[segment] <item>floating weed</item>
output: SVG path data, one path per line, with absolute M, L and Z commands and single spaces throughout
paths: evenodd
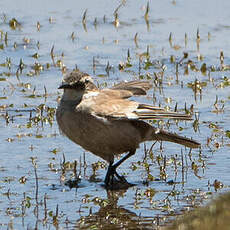
M 216 96 L 216 99 L 214 104 L 214 108 L 216 108 L 211 112 L 216 113 L 223 113 L 224 112 L 225 102 L 223 100 L 219 101 L 218 98 L 217 94 Z
M 201 73 L 204 75 L 206 75 L 207 69 L 206 63 L 203 63 L 200 69 Z
M 199 123 L 199 118 L 200 118 L 199 114 L 195 113 L 195 119 L 193 123 L 193 127 L 195 132 L 199 131 L 200 130 L 199 127 L 200 121 Z M 192 112 L 191 113 L 192 115 Z
M 21 29 L 21 25 L 16 18 L 12 18 L 9 22 L 9 24 L 10 28 L 14 30 L 17 29 Z
M 38 23 L 37 21 L 36 28 L 37 26 L 37 31 L 40 31 L 41 26 L 39 21 Z
M 169 41 L 170 47 L 173 47 L 172 42 L 172 32 L 170 32 L 169 37 Z
M 0 40 L 2 41 L 4 38 L 4 31 L 2 30 L 0 30 Z
M 139 54 L 138 53 L 139 59 L 139 61 L 141 61 L 145 58 L 148 60 L 150 57 L 149 48 L 150 50 L 149 46 L 150 45 L 148 45 L 145 52 L 143 52 Z
M 106 167 L 106 166 L 105 162 L 99 161 L 98 161 L 94 163 L 93 162 L 92 167 L 93 171 L 96 171 L 100 169 L 105 169 Z
M 226 130 L 225 134 L 226 136 L 226 137 L 230 138 L 230 130 Z
M 137 49 L 138 47 L 138 33 L 136 33 L 134 37 L 134 42 Z
M 63 68 L 64 66 L 64 65 L 63 61 L 59 59 L 59 60 L 56 61 L 56 66 L 60 67 L 58 68 Z
M 151 61 L 145 60 L 147 61 L 144 61 L 145 66 L 142 68 L 145 70 L 150 70 L 148 69 L 154 65 Z
M 60 149 L 59 148 L 55 148 L 51 150 L 50 151 L 50 152 L 56 155 L 56 154 L 60 152 Z
M 0 63 L 0 67 L 5 67 L 9 69 L 10 71 L 11 67 L 11 58 L 9 58 L 7 57 L 5 62 L 4 63 Z
M 149 6 L 149 2 L 148 2 L 146 7 L 145 16 L 144 14 L 145 19 L 149 17 L 149 13 L 150 7 Z
M 98 22 L 96 16 L 93 23 L 93 24 L 95 28 L 96 31 L 97 29 Z
M 85 31 L 86 32 L 87 32 L 86 19 L 87 13 L 87 9 L 86 9 L 83 14 L 82 20 L 82 24 Z
M 96 178 L 97 174 L 97 171 L 101 169 L 105 169 L 106 167 L 106 166 L 105 162 L 97 161 L 99 162 L 96 162 L 91 165 L 92 167 L 92 174 L 89 179 L 91 182 L 99 182 L 100 180 Z
M 215 189 L 215 191 L 216 191 L 224 187 L 224 185 L 220 180 L 219 182 L 216 178 L 213 183 L 213 185 Z
M 38 53 L 36 53 L 32 55 L 33 58 L 38 59 L 40 57 Z
M 72 32 L 70 37 L 72 41 L 74 41 L 76 37 L 74 32 Z
M 156 193 L 156 190 L 152 188 L 149 188 L 145 190 L 144 195 L 151 200 L 152 200 Z
M 220 51 L 220 64 L 223 65 L 224 63 L 224 55 L 223 51 Z
M 170 57 L 170 61 L 171 63 L 175 63 L 176 59 L 174 55 L 171 55 Z
M 217 87 L 219 88 L 223 88 L 228 87 L 230 86 L 230 78 L 229 78 L 226 76 L 224 76 L 221 80 L 221 81 L 218 85 Z
M 19 180 L 20 185 L 21 184 L 25 184 L 27 180 L 26 176 L 22 176 Z
M 117 28 L 118 28 L 120 24 L 118 16 L 118 15 L 117 11 L 114 15 L 114 19 L 113 23 L 116 29 Z
M 118 66 L 119 70 L 122 71 L 128 68 L 131 68 L 132 66 L 133 65 L 128 62 L 120 62 Z
M 44 67 L 41 63 L 35 62 L 33 66 L 32 67 L 32 68 L 35 72 L 36 75 L 39 75 L 42 70 L 43 72 L 44 68 Z
M 81 166 L 82 168 L 81 161 L 79 163 L 75 160 L 74 162 L 65 162 L 65 157 L 63 154 L 63 162 L 61 164 L 61 177 L 60 177 L 62 181 L 64 181 L 65 186 L 67 186 L 71 189 L 74 188 L 78 188 L 81 181 Z M 69 173 L 67 172 L 72 172 L 72 174 L 70 179 L 66 179 L 66 173 Z M 77 172 L 77 168 L 78 164 L 79 164 L 79 172 Z
M 27 37 L 24 37 L 23 39 L 24 45 L 27 45 L 31 43 L 31 39 Z
M 4 100 L 8 98 L 5 96 L 0 96 L 0 100 Z
M 187 47 L 188 41 L 188 37 L 186 32 L 184 38 L 185 49 Z
M 197 56 L 197 60 L 199 61 L 203 61 L 204 60 L 204 56 L 202 54 L 198 53 Z
M 195 101 L 196 99 L 197 94 L 200 94 L 201 98 L 202 96 L 202 89 L 205 87 L 207 87 L 207 82 L 203 81 L 204 82 L 200 82 L 200 81 L 196 79 L 194 82 L 190 83 L 187 84 L 188 89 L 189 88 L 193 88 L 192 89 L 194 93 Z
M 6 183 L 10 183 L 16 180 L 16 178 L 11 176 L 5 176 L 7 177 L 2 177 L 1 180 L 1 182 Z M 7 193 L 3 193 L 3 195 L 9 196 L 10 194 L 9 189 Z
M 145 13 L 144 17 L 147 28 L 148 32 L 150 30 L 149 19 L 149 10 L 150 12 L 149 1 L 147 4 Z
M 200 39 L 201 41 L 200 36 L 200 32 L 198 27 L 196 35 L 197 51 L 199 52 L 200 48 Z

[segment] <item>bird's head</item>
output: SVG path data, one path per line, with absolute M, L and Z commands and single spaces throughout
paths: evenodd
M 98 88 L 94 85 L 92 77 L 88 74 L 80 71 L 78 70 L 73 70 L 72 72 L 66 75 L 59 89 L 67 89 L 81 91 L 85 91 L 97 89 Z
M 65 76 L 63 81 L 59 88 L 60 89 L 64 89 L 63 100 L 67 100 L 78 101 L 82 98 L 83 94 L 84 94 L 90 91 L 94 91 L 98 89 L 97 88 L 93 81 L 92 77 L 88 74 L 80 71 L 78 70 L 74 70 Z

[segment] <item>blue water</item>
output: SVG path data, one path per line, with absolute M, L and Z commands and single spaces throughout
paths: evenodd
M 35 1 L 23 0 L 21 1 L 0 1 L 0 30 L 8 34 L 8 42 L 0 41 L 5 46 L 0 52 L 0 63 L 5 63 L 7 57 L 11 59 L 11 68 L 0 66 L 0 77 L 6 80 L 0 82 L 0 151 L 1 155 L 0 168 L 0 211 L 1 215 L 0 224 L 5 229 L 11 225 L 16 229 L 38 228 L 39 229 L 64 229 L 85 226 L 91 221 L 91 226 L 106 227 L 108 223 L 98 220 L 100 216 L 104 221 L 106 209 L 108 220 L 115 225 L 131 226 L 137 230 L 139 222 L 151 228 L 158 222 L 163 225 L 169 214 L 179 213 L 183 210 L 206 203 L 211 197 L 210 193 L 216 194 L 214 187 L 209 185 L 216 179 L 225 185 L 219 192 L 227 191 L 229 184 L 229 139 L 225 134 L 229 128 L 229 86 L 221 87 L 224 77 L 229 78 L 229 71 L 216 71 L 210 73 L 211 81 L 199 71 L 189 70 L 189 75 L 184 74 L 185 63 L 179 67 L 179 84 L 176 80 L 176 65 L 170 62 L 170 56 L 174 55 L 178 62 L 183 56 L 183 52 L 188 52 L 188 59 L 192 60 L 199 69 L 204 62 L 209 66 L 220 67 L 220 51 L 224 52 L 224 64 L 229 64 L 229 39 L 230 32 L 228 22 L 230 1 L 174 1 L 149 1 L 149 28 L 144 18 L 147 1 L 107 1 Z M 167 158 L 166 181 L 173 180 L 177 183 L 171 185 L 162 180 L 150 181 L 148 185 L 143 184 L 148 176 L 144 166 L 137 163 L 143 161 L 144 145 L 138 149 L 136 155 L 125 162 L 119 169 L 135 186 L 125 191 L 108 194 L 102 185 L 106 169 L 97 170 L 96 177 L 100 182 L 89 181 L 92 174 L 92 164 L 102 160 L 89 153 L 85 153 L 87 167 L 81 171 L 81 181 L 77 190 L 64 185 L 60 163 L 65 155 L 66 161 L 77 161 L 78 173 L 80 161 L 83 165 L 84 150 L 60 134 L 55 118 L 52 125 L 47 122 L 29 125 L 30 110 L 37 110 L 31 113 L 32 117 L 39 116 L 38 106 L 44 103 L 47 107 L 56 108 L 61 92 L 57 89 L 62 80 L 62 73 L 59 67 L 53 65 L 50 55 L 51 47 L 54 46 L 55 63 L 59 60 L 70 70 L 76 65 L 83 71 L 88 72 L 101 87 L 110 86 L 119 81 L 138 79 L 139 56 L 146 52 L 148 45 L 151 62 L 158 61 L 168 67 L 165 71 L 162 91 L 155 87 L 145 96 L 137 100 L 147 103 L 153 103 L 152 96 L 157 98 L 156 104 L 173 108 L 178 102 L 178 108 L 182 110 L 186 101 L 188 109 L 194 103 L 194 111 L 199 113 L 199 128 L 196 133 L 193 128 L 193 122 L 181 122 L 177 125 L 172 121 L 169 129 L 182 135 L 191 136 L 202 144 L 201 152 L 194 150 L 189 158 L 189 150 L 170 143 L 163 143 L 163 151 L 157 143 L 153 150 L 154 160 L 147 158 L 151 174 L 158 180 L 160 171 L 156 158 L 162 156 Z M 205 84 L 201 97 L 199 93 L 195 99 L 193 90 L 187 86 L 197 79 Z M 36 157 L 39 188 L 37 204 L 35 198 L 35 177 L 31 157 Z M 128 48 L 130 52 L 132 67 L 120 72 L 117 66 L 122 62 L 126 62 Z M 35 62 L 42 64 L 44 70 L 37 75 L 27 76 L 32 72 Z M 149 73 L 152 77 L 161 70 L 154 65 L 147 70 L 141 69 L 141 74 Z M 15 17 L 22 26 L 14 30 L 9 27 L 8 21 Z M 18 79 L 16 73 L 21 58 L 26 65 Z M 114 11 L 122 3 L 118 11 L 119 27 L 114 26 Z M 218 108 L 225 104 L 223 112 L 214 113 L 216 96 L 218 96 Z M 184 175 L 181 170 L 181 150 L 186 161 Z M 82 15 L 87 8 L 86 32 L 82 24 Z M 22 211 L 25 204 L 24 197 L 31 197 L 31 206 L 27 205 L 24 212 Z M 196 39 L 197 28 L 200 35 L 200 51 L 197 50 Z M 59 208 L 58 217 L 58 225 L 53 220 L 57 203 Z M 175 175 L 175 166 L 171 157 L 177 158 L 177 175 Z M 65 181 L 73 177 L 71 169 L 65 176 Z M 199 168 L 195 173 L 191 166 L 193 161 Z M 111 69 L 108 76 L 105 69 L 109 61 Z M 10 117 L 8 125 L 4 117 L 7 110 Z M 172 44 L 174 48 L 170 48 L 169 37 L 172 32 Z M 47 206 L 45 210 L 43 201 L 47 193 Z M 109 211 L 117 213 L 111 221 Z M 151 200 L 148 194 L 150 190 L 155 192 Z M 19 182 L 23 176 L 27 179 L 25 184 Z M 205 58 L 199 62 L 196 55 L 201 55 Z M 96 71 L 93 70 L 93 56 L 96 62 Z M 184 41 L 185 32 L 188 37 L 187 47 Z M 40 55 L 37 60 L 32 57 L 36 52 Z M 40 31 L 36 30 L 37 21 L 41 26 Z M 133 38 L 137 32 L 137 47 Z M 44 85 L 49 96 L 44 97 Z M 131 164 L 137 165 L 136 171 L 132 170 Z M 128 214 L 130 220 L 123 214 L 124 208 Z M 38 206 L 38 217 L 33 211 Z M 35 88 L 35 98 L 27 97 L 32 95 Z M 30 40 L 29 44 L 24 43 L 25 38 Z M 213 139 L 207 146 L 207 138 Z M 146 148 L 150 148 L 152 143 L 147 143 Z M 47 210 L 47 221 L 43 220 Z M 75 39 L 70 38 L 74 31 Z M 97 17 L 97 26 L 93 24 Z M 17 49 L 13 48 L 16 41 Z M 47 68 L 47 62 L 52 66 Z M 169 104 L 166 99 L 172 99 Z M 87 217 L 84 223 L 82 217 Z M 166 121 L 162 125 L 166 128 Z M 10 73 L 9 78 L 5 73 Z M 57 153 L 52 153 L 55 148 Z M 217 128 L 211 128 L 215 124 Z M 36 46 L 39 41 L 40 47 Z

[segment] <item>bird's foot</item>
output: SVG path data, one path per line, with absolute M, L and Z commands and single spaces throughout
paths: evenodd
M 108 186 L 112 184 L 113 184 L 114 178 L 114 176 L 116 172 L 116 170 L 114 166 L 110 164 L 107 171 L 106 176 L 104 181 L 106 186 Z
M 116 169 L 113 165 L 109 165 L 109 166 L 105 179 L 105 185 L 107 189 L 112 190 L 127 189 L 129 187 L 133 186 L 133 184 L 131 184 L 126 180 L 124 176 L 120 176 L 116 171 Z

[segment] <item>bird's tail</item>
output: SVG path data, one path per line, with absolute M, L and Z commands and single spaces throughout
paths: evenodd
M 156 140 L 163 141 L 167 141 L 183 145 L 190 148 L 198 148 L 202 145 L 201 144 L 194 140 L 190 139 L 186 137 L 180 136 L 174 133 L 171 133 L 163 130 L 157 129 L 154 130 L 153 139 Z

